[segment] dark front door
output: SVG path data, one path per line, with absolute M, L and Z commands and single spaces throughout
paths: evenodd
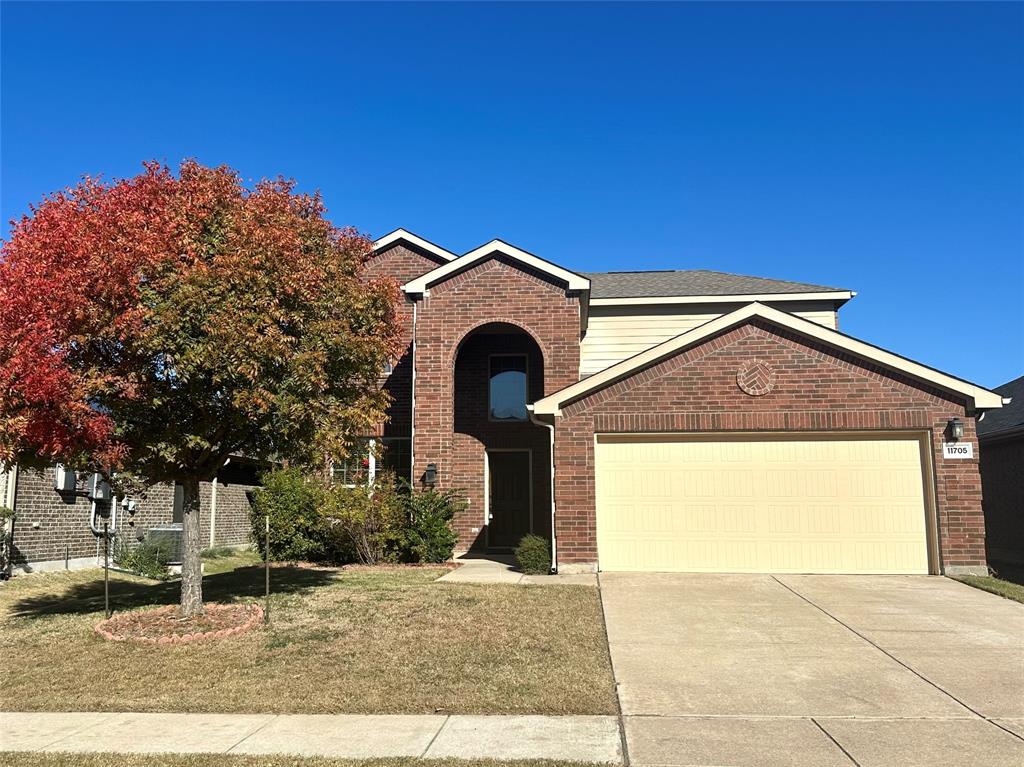
M 530 455 L 529 451 L 488 451 L 489 491 L 488 505 L 489 520 L 487 544 L 489 548 L 511 549 L 517 546 L 521 538 L 530 532 L 531 504 Z

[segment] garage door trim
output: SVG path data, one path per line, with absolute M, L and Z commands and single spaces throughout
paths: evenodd
M 808 441 L 869 440 L 904 439 L 917 441 L 920 450 L 923 494 L 925 506 L 925 529 L 928 573 L 933 575 L 941 572 L 938 539 L 938 517 L 932 436 L 929 431 L 915 430 L 852 430 L 843 432 L 799 431 L 661 432 L 595 432 L 593 445 L 595 532 L 599 523 L 597 506 L 600 495 L 598 489 L 601 479 L 597 470 L 598 443 L 624 443 L 678 441 L 682 442 L 765 441 Z M 598 569 L 602 570 L 598 548 Z

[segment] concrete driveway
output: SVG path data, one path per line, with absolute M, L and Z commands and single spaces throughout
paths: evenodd
M 778 765 L 932 767 L 943 764 L 1021 767 L 1024 763 L 1024 606 L 941 577 L 654 574 L 607 573 L 599 577 L 631 764 L 638 765 L 727 765 L 771 767 Z

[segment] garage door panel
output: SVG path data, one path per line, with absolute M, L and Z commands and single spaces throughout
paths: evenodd
M 597 444 L 597 524 L 600 567 L 606 570 L 778 572 L 863 572 L 928 573 L 927 536 L 920 444 L 914 438 L 830 440 L 805 439 L 720 440 L 648 439 L 636 442 L 619 440 Z

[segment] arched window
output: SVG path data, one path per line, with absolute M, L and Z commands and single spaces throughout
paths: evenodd
M 528 383 L 527 354 L 496 354 L 489 356 L 489 403 L 488 416 L 490 421 L 527 421 Z

